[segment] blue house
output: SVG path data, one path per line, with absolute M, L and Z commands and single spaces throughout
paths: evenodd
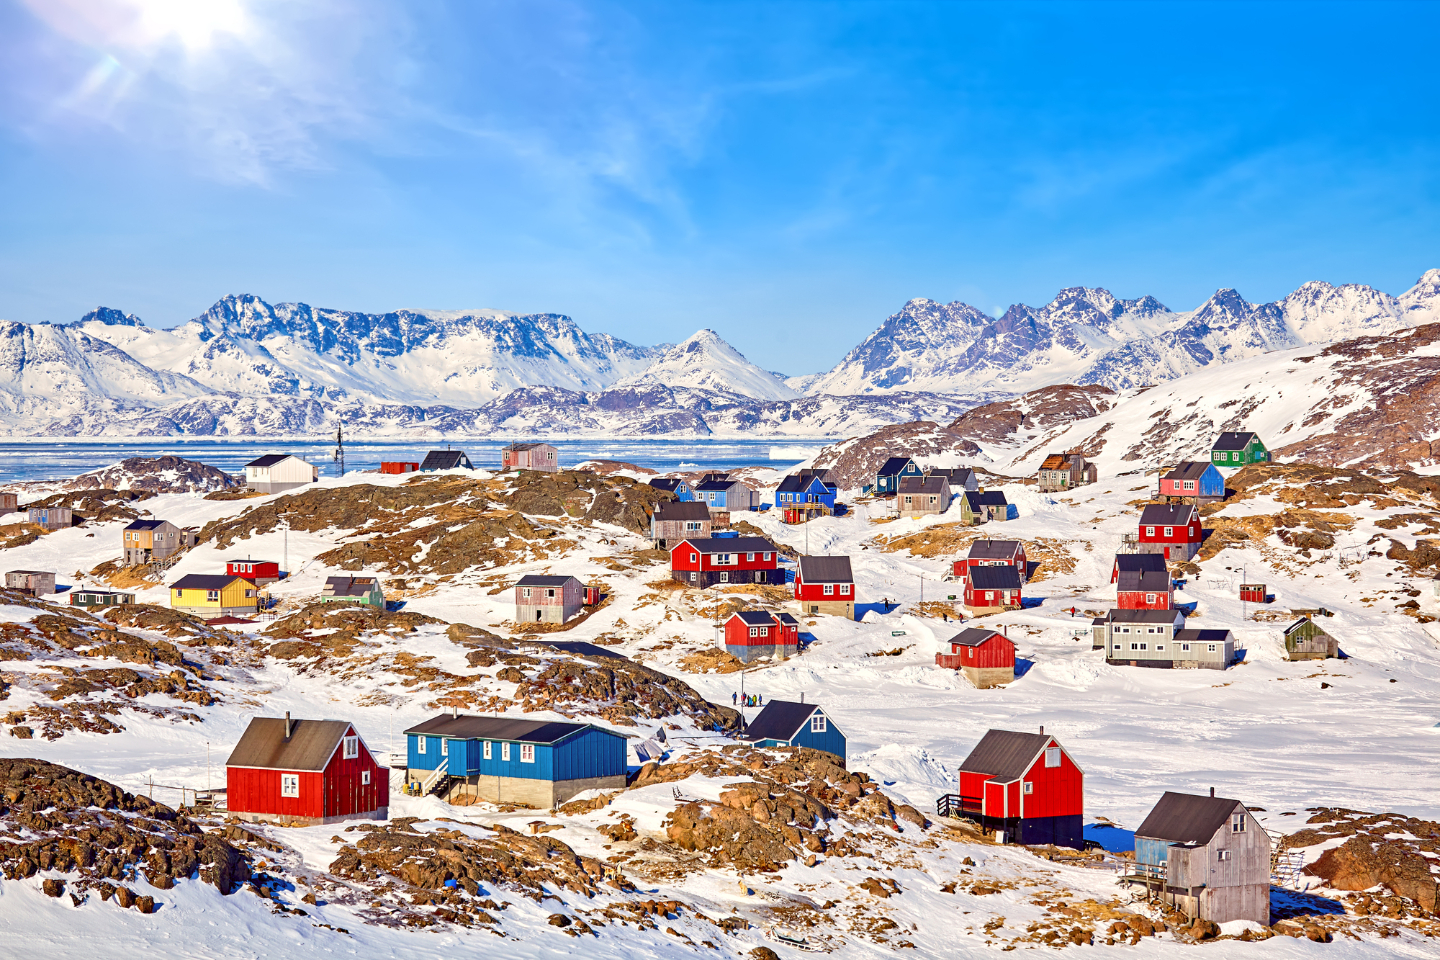
M 1223 500 L 1225 496 L 1225 479 L 1215 465 L 1210 462 L 1194 461 L 1182 463 L 1163 476 L 1160 481 L 1160 494 L 1164 497 L 1174 497 L 1200 504 Z
M 800 504 L 820 504 L 833 512 L 837 493 L 837 485 L 824 481 L 828 471 L 804 469 L 783 479 L 776 491 L 776 509 L 782 509 Z
M 754 720 L 748 724 L 745 738 L 763 747 L 778 747 L 791 746 L 806 747 L 835 754 L 843 761 L 846 756 L 846 737 L 818 705 L 786 701 L 770 700 Z
M 695 493 L 693 487 L 684 478 L 658 478 L 648 481 L 649 485 L 659 490 L 674 493 L 678 502 L 689 502 L 695 500 Z
M 541 809 L 552 809 L 585 790 L 624 788 L 626 772 L 626 737 L 593 725 L 444 713 L 405 731 L 407 742 L 405 789 L 412 794 L 435 794 L 450 802 L 462 797 L 501 803 L 518 803 Z
M 706 504 L 712 511 L 746 511 L 754 509 L 756 502 L 755 492 L 742 482 L 720 477 L 702 481 L 694 487 L 695 499 Z
M 874 494 L 884 496 L 898 494 L 900 479 L 904 477 L 920 477 L 922 472 L 912 459 L 907 457 L 889 457 L 877 471 L 874 487 Z

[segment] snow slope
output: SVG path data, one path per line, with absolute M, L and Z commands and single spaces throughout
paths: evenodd
M 783 380 L 751 363 L 712 330 L 704 329 L 660 355 L 640 374 L 620 381 L 614 386 L 624 388 L 653 382 L 667 386 L 734 394 L 762 401 L 795 399 L 799 394 Z

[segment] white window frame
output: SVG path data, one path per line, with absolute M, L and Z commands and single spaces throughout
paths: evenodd
M 823 594 L 826 596 L 830 596 L 834 595 L 834 584 L 824 584 L 823 589 Z
M 482 751 L 483 759 L 488 760 L 492 760 L 492 741 L 483 741 Z
M 758 637 L 759 633 L 757 627 L 749 627 L 749 636 L 752 638 Z
M 1217 644 L 1208 644 L 1208 652 L 1217 652 Z
M 1217 852 L 1217 861 L 1231 861 L 1231 851 L 1227 849 L 1219 849 Z
M 440 755 L 448 758 L 448 746 L 450 741 L 446 738 L 440 738 Z
M 1153 537 L 1155 534 L 1155 526 L 1147 526 L 1145 535 Z
M 427 738 L 424 734 L 417 737 L 417 753 L 420 755 L 427 755 Z
M 748 552 L 746 562 L 755 562 L 755 556 L 756 556 L 754 552 Z
M 1136 651 L 1140 649 L 1139 644 L 1133 642 L 1130 644 L 1130 648 L 1132 651 Z
M 219 602 L 221 593 L 219 590 L 207 590 L 206 595 L 206 602 Z
M 851 585 L 847 584 L 842 584 L 840 587 L 840 591 L 841 595 L 849 595 L 851 591 Z
M 1188 652 L 1190 649 L 1190 643 L 1184 643 L 1180 645 L 1183 652 Z
M 823 733 L 827 732 L 827 723 L 824 715 L 817 712 L 810 719 L 810 731 L 813 733 Z
M 520 744 L 520 762 L 525 763 L 535 763 L 535 744 L 525 743 Z
M 359 754 L 359 736 L 344 736 L 343 758 L 348 759 L 358 758 Z
M 729 583 L 729 571 L 719 572 L 719 583 Z
M 367 786 L 371 783 L 370 772 L 368 769 L 361 772 L 361 786 Z
M 281 796 L 291 798 L 299 798 L 299 775 L 292 773 L 281 773 Z
M 1156 593 L 1146 593 L 1146 604 L 1152 604 L 1156 602 Z
M 508 762 L 511 758 L 510 742 L 501 742 L 501 760 Z
M 1164 529 L 1164 534 L 1163 534 L 1166 539 L 1170 539 L 1174 536 L 1173 527 L 1171 526 L 1165 526 Z
M 1232 814 L 1232 833 L 1242 833 L 1246 832 L 1246 815 L 1242 813 Z
M 768 562 L 772 560 L 773 556 L 772 552 L 765 552 L 763 556 L 764 557 L 764 561 Z
M 530 587 L 522 587 L 522 596 L 525 598 L 530 598 L 532 595 Z
M 1051 745 L 1045 749 L 1045 762 L 1044 764 L 1046 768 L 1059 768 L 1062 764 L 1060 747 Z
M 1022 792 L 1027 795 L 1033 794 L 1034 790 L 1034 783 L 1026 780 L 1023 784 L 1023 788 Z

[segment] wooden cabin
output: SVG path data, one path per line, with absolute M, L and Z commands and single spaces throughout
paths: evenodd
M 76 587 L 69 594 L 69 605 L 85 608 L 103 607 L 135 603 L 135 594 L 129 592 L 82 588 Z
M 122 529 L 122 543 L 125 566 L 147 564 L 153 561 L 166 559 L 193 545 L 193 528 L 183 530 L 169 521 L 152 519 L 136 519 Z
M 206 619 L 225 617 L 248 618 L 254 616 L 258 610 L 258 590 L 253 582 L 239 576 L 190 574 L 182 577 L 169 587 L 171 609 Z
M 920 477 L 922 472 L 919 466 L 910 457 L 888 457 L 877 470 L 873 487 L 874 494 L 878 496 L 892 496 L 898 494 L 900 479 L 908 477 Z
M 279 493 L 319 481 L 319 468 L 293 455 L 264 455 L 245 465 L 246 488 L 261 493 Z
M 1022 589 L 1020 576 L 1014 567 L 1007 565 L 994 566 L 977 566 L 968 570 L 964 582 L 963 598 L 966 609 L 972 616 L 980 616 L 1022 608 Z
M 389 770 L 377 761 L 353 725 L 346 721 L 291 719 L 288 711 L 284 718 L 254 717 L 226 762 L 227 814 L 242 820 L 273 822 L 288 825 L 315 825 L 354 819 L 384 819 L 388 818 Z
M 1143 509 L 1138 526 L 1138 552 L 1159 554 L 1167 560 L 1188 561 L 1198 554 L 1203 537 L 1198 510 L 1191 504 L 1150 504 Z
M 70 528 L 73 524 L 73 514 L 71 508 L 62 506 L 43 507 L 37 506 L 27 507 L 27 521 L 41 527 L 48 532 L 57 530 Z
M 695 499 L 694 490 L 690 483 L 685 478 L 666 477 L 668 478 L 654 478 L 648 481 L 648 485 L 659 490 L 672 493 L 679 502 L 689 502 Z
M 56 594 L 56 574 L 52 571 L 14 570 L 5 573 L 5 588 L 36 597 Z
M 1255 584 L 1241 584 L 1239 588 L 1239 595 L 1241 602 L 1263 604 L 1268 602 L 1268 588 L 1266 584 Z
M 1016 646 L 1002 632 L 980 628 L 967 628 L 945 642 L 950 651 L 936 654 L 936 665 L 944 668 L 959 670 L 975 688 L 982 689 L 1008 684 L 1015 680 Z
M 1169 501 L 1191 502 L 1197 505 L 1222 501 L 1225 496 L 1225 480 L 1213 463 L 1201 461 L 1191 461 L 1180 464 L 1160 478 L 1159 495 Z
M 826 752 L 839 757 L 843 765 L 846 758 L 846 737 L 825 710 L 817 704 L 769 699 L 755 719 L 747 724 L 742 738 L 762 747 L 803 747 Z
M 10 492 L 0 492 L 0 514 L 19 511 L 18 500 L 18 494 Z
M 1163 557 L 1155 554 L 1135 554 L 1131 555 L 1117 555 L 1112 577 L 1117 586 L 1117 607 L 1122 610 L 1153 610 L 1168 611 L 1174 606 L 1173 581 L 1169 574 L 1166 562 Z
M 1113 608 L 1106 615 L 1092 620 L 1093 649 L 1106 651 L 1107 659 L 1121 660 L 1120 654 L 1143 649 L 1130 644 L 1143 643 L 1145 651 L 1152 651 L 1156 643 L 1167 644 L 1184 625 L 1184 614 L 1178 610 L 1123 609 Z
M 1308 617 L 1302 617 L 1284 630 L 1284 642 L 1288 658 L 1293 661 L 1338 658 L 1340 654 L 1337 640 L 1330 635 Z
M 778 551 L 774 544 L 762 537 L 714 537 L 710 538 L 685 538 L 671 549 L 672 579 L 685 584 L 703 588 L 719 584 L 779 584 L 784 582 L 783 574 L 778 567 Z
M 764 657 L 782 659 L 799 653 L 799 622 L 789 613 L 774 614 L 764 611 L 736 611 L 720 626 L 725 650 L 745 663 Z
M 524 805 L 543 810 L 554 809 L 578 794 L 591 789 L 624 789 L 627 765 L 626 737 L 592 724 L 446 713 L 406 729 L 406 792 L 418 795 L 435 795 L 448 802 L 479 800 Z
M 705 503 L 691 500 L 683 502 L 674 501 L 657 504 L 651 519 L 651 539 L 656 548 L 667 549 L 678 541 L 688 538 L 709 538 L 712 532 L 713 522 L 710 510 Z
M 758 504 L 758 495 L 754 489 L 739 480 L 732 480 L 727 477 L 723 478 L 703 480 L 694 486 L 695 499 L 705 504 L 713 514 L 726 514 L 754 510 Z
M 1009 506 L 1004 493 L 997 490 L 990 491 L 966 492 L 961 496 L 961 522 L 965 525 L 977 525 L 992 521 L 1002 522 L 1009 519 Z
M 281 577 L 282 572 L 277 561 L 255 561 L 251 559 L 226 561 L 226 574 L 233 576 L 239 576 L 252 581 L 259 587 L 263 587 L 278 581 Z
M 999 841 L 1029 845 L 1051 844 L 1083 850 L 1084 773 L 1061 745 L 1041 728 L 1038 734 L 990 729 L 961 764 L 958 771 L 959 794 L 951 798 L 953 814 L 973 819 L 986 829 L 995 832 Z
M 980 566 L 1013 566 L 1023 581 L 1027 577 L 1028 571 L 1027 559 L 1024 544 L 1018 540 L 982 539 L 972 542 L 965 557 L 954 561 L 952 571 L 955 578 L 964 578 L 969 568 Z
M 1267 926 L 1270 922 L 1271 842 L 1266 832 L 1241 801 L 1215 797 L 1213 787 L 1208 797 L 1166 791 L 1135 833 L 1135 876 L 1129 880 L 1146 884 L 1166 904 L 1191 917 L 1222 924 L 1243 919 Z
M 949 508 L 951 497 L 948 479 L 942 476 L 906 476 L 900 478 L 896 495 L 896 507 L 897 515 L 902 518 L 912 518 L 943 513 Z
M 558 449 L 549 444 L 534 442 L 528 443 L 512 443 L 502 449 L 502 470 L 518 469 L 545 472 L 559 472 Z
M 1095 465 L 1087 462 L 1084 456 L 1078 452 L 1051 454 L 1046 456 L 1037 473 L 1039 492 L 1063 492 L 1073 488 L 1095 482 L 1099 476 Z
M 822 614 L 841 616 L 851 620 L 855 619 L 856 590 L 849 556 L 809 556 L 798 559 L 794 594 L 802 613 L 811 615 Z
M 419 465 L 418 472 L 434 472 L 459 469 L 474 470 L 474 465 L 466 453 L 460 450 L 447 449 L 430 451 Z
M 385 607 L 385 600 L 382 583 L 377 576 L 359 576 L 345 575 L 327 578 L 318 599 L 322 602 L 350 602 L 371 606 L 383 611 Z
M 924 472 L 924 476 L 941 476 L 946 478 L 953 493 L 961 493 L 967 491 L 975 492 L 979 490 L 978 479 L 973 468 L 949 468 L 947 469 L 929 469 Z
M 826 481 L 827 470 L 804 469 L 785 477 L 777 487 L 775 505 L 778 510 L 803 513 L 807 519 L 813 515 L 831 515 L 836 507 L 837 485 Z
M 1212 447 L 1211 454 L 1211 463 L 1219 467 L 1238 467 L 1250 464 L 1269 462 L 1270 455 L 1256 433 L 1254 432 L 1223 432 Z
M 544 575 L 525 575 L 517 582 L 514 589 L 515 624 L 536 623 L 562 624 L 583 612 L 584 600 L 584 584 L 575 576 Z

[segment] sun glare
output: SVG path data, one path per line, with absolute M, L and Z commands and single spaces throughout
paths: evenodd
M 219 33 L 237 34 L 243 30 L 245 23 L 244 12 L 238 0 L 135 0 L 143 32 L 157 39 L 172 37 L 178 39 L 188 50 L 207 47 Z

